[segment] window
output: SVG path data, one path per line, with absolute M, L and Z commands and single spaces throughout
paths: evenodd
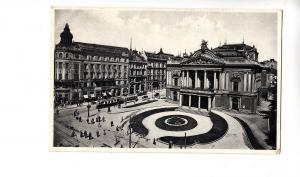
M 68 80 L 68 73 L 66 73 L 65 76 L 65 80 Z
M 62 80 L 62 73 L 59 73 L 59 80 Z
M 74 63 L 74 80 L 79 80 L 79 64 L 78 63 Z
M 69 68 L 69 63 L 66 63 L 65 66 L 68 71 Z
M 239 92 L 238 91 L 238 82 L 233 82 L 233 91 Z
M 59 62 L 59 69 L 62 69 L 62 64 L 63 63 Z
M 66 54 L 66 58 L 69 58 L 69 54 L 67 52 Z
M 178 78 L 175 78 L 174 81 L 174 86 L 178 86 Z

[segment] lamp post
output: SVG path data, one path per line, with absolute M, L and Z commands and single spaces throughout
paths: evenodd
M 131 115 L 129 118 L 129 148 L 131 148 L 131 140 L 132 142 L 131 137 L 132 132 L 131 129 Z

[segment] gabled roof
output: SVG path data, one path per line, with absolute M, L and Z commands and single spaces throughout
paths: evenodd
M 186 59 L 181 62 L 181 64 L 223 64 L 224 62 L 221 58 L 217 56 L 214 52 L 206 48 L 204 49 L 200 49 L 194 52 L 191 57 Z

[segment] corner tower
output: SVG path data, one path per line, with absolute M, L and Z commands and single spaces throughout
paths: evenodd
M 70 29 L 68 23 L 65 25 L 64 31 L 60 34 L 61 39 L 59 45 L 65 46 L 69 46 L 72 45 L 72 41 L 73 37 L 72 32 L 71 34 Z

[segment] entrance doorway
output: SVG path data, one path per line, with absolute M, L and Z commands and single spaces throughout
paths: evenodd
M 177 96 L 178 94 L 175 90 L 173 93 L 173 101 L 177 101 L 178 100 Z
M 194 95 L 192 95 L 191 98 L 191 107 L 198 108 L 198 96 Z
M 189 106 L 189 95 L 184 95 L 183 93 L 182 98 L 183 98 L 182 102 L 182 106 Z
M 208 111 L 208 97 L 203 97 L 205 96 L 201 97 L 201 109 L 207 109 Z
M 232 109 L 237 110 L 239 110 L 239 98 L 237 97 L 233 97 L 232 100 Z

